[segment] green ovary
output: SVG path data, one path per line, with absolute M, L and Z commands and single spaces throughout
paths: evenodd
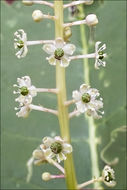
M 60 60 L 61 58 L 62 56 L 63 58 L 64 52 L 62 48 L 57 48 L 54 53 L 56 59 Z
M 18 48 L 20 49 L 24 46 L 24 42 L 21 40 L 20 39 L 17 43 Z
M 85 103 L 89 103 L 91 99 L 90 95 L 88 93 L 84 93 L 82 96 L 82 101 Z
M 62 150 L 62 146 L 59 142 L 55 142 L 53 143 L 52 143 L 50 147 L 52 152 L 56 154 L 59 154 Z
M 24 86 L 20 88 L 20 93 L 24 96 L 28 95 L 29 91 L 27 87 Z

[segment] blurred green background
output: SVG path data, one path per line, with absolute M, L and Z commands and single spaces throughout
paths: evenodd
M 47 165 L 43 165 L 39 167 L 34 167 L 34 171 L 30 183 L 26 183 L 26 174 L 27 176 L 26 162 L 31 156 L 32 151 L 40 144 L 43 137 L 53 135 L 60 135 L 59 126 L 57 118 L 52 115 L 40 112 L 32 111 L 27 119 L 17 118 L 15 114 L 14 107 L 18 105 L 13 101 L 16 97 L 13 93 L 13 86 L 16 82 L 17 77 L 21 77 L 27 75 L 31 77 L 33 86 L 42 87 L 55 88 L 55 67 L 49 65 L 45 59 L 46 53 L 41 49 L 42 45 L 29 47 L 29 51 L 26 57 L 20 60 L 15 57 L 15 51 L 13 45 L 13 35 L 16 30 L 20 29 L 24 29 L 28 36 L 28 40 L 50 39 L 54 39 L 54 25 L 52 21 L 45 20 L 41 23 L 34 23 L 31 16 L 33 10 L 40 9 L 45 13 L 53 14 L 50 8 L 43 6 L 35 6 L 27 7 L 22 5 L 21 1 L 16 1 L 10 6 L 2 0 L 1 5 L 2 10 L 1 17 L 1 104 L 1 160 L 1 189 L 66 189 L 64 180 L 62 179 L 45 182 L 41 180 L 41 174 L 46 171 L 55 174 L 59 172 L 54 167 Z M 108 55 L 106 68 L 102 68 L 99 70 L 94 70 L 94 59 L 90 64 L 90 76 L 91 86 L 100 90 L 101 95 L 104 99 L 104 105 L 105 115 L 101 120 L 96 121 L 97 131 L 97 135 L 100 140 L 98 151 L 100 173 L 106 163 L 102 160 L 100 155 L 103 149 L 110 143 L 104 154 L 107 161 L 110 162 L 115 158 L 119 159 L 118 163 L 113 165 L 116 175 L 117 185 L 113 189 L 126 189 L 126 135 L 123 126 L 125 126 L 125 74 L 126 40 L 125 36 L 126 10 L 126 1 L 113 1 L 107 0 L 101 3 L 103 1 L 96 1 L 93 5 L 84 7 L 86 14 L 91 13 L 96 13 L 99 20 L 96 30 L 96 35 L 95 39 L 107 44 L 107 51 Z M 88 138 L 88 125 L 83 115 L 71 120 L 70 127 L 72 140 L 74 159 L 78 181 L 80 183 L 91 179 L 91 167 L 89 146 L 86 142 Z M 78 89 L 83 82 L 83 65 L 82 60 L 71 63 L 66 72 L 68 99 L 71 99 L 72 90 Z M 56 109 L 56 96 L 49 94 L 38 94 L 33 101 L 36 104 L 42 104 L 43 106 Z M 80 36 L 80 28 L 76 26 L 72 28 L 73 34 L 70 41 L 77 46 L 77 50 L 75 54 L 79 54 L 82 50 Z M 68 14 L 65 10 L 65 22 L 68 22 Z M 94 47 L 90 47 L 90 52 L 94 52 Z M 104 186 L 106 190 L 109 188 Z M 88 27 L 87 34 L 88 36 Z

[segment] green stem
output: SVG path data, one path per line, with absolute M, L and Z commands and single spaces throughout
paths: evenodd
M 56 66 L 56 88 L 59 89 L 58 98 L 58 117 L 60 126 L 61 134 L 62 138 L 65 140 L 69 143 L 71 143 L 70 139 L 69 124 L 69 119 L 68 110 L 67 106 L 63 105 L 66 100 L 66 87 L 65 72 L 65 68 L 61 67 L 59 63 L 57 63 Z M 67 155 L 67 159 L 65 160 L 64 165 L 66 177 L 66 181 L 68 189 L 77 189 L 77 182 L 76 178 L 75 171 L 74 167 L 72 154 L 68 154 L 70 155 Z M 56 18 L 55 25 L 55 36 L 56 38 L 59 37 L 63 38 L 63 1 L 61 0 L 55 0 L 54 3 L 55 15 L 57 19 Z
M 96 126 L 92 117 L 87 117 L 89 133 L 89 142 L 91 157 L 92 173 L 92 177 L 99 177 L 100 175 L 98 161 L 97 143 L 96 132 Z M 81 38 L 83 50 L 83 54 L 88 54 L 88 46 L 87 42 L 86 37 L 85 25 L 80 25 Z M 90 74 L 89 67 L 88 58 L 87 58 L 83 60 L 84 66 L 84 80 L 86 84 L 90 84 Z M 94 188 L 97 189 L 100 187 L 100 183 L 98 182 L 93 184 Z M 82 15 L 84 12 L 83 6 L 81 4 L 81 7 L 80 11 Z

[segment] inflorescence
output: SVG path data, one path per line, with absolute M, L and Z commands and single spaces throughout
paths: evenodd
M 64 40 L 60 37 L 53 40 L 48 40 L 28 41 L 26 32 L 22 29 L 17 30 L 14 34 L 14 48 L 17 50 L 16 54 L 17 58 L 23 58 L 27 55 L 28 51 L 28 46 L 33 45 L 43 45 L 42 49 L 50 56 L 46 58 L 50 65 L 56 66 L 58 64 L 62 67 L 68 67 L 71 61 L 81 59 L 89 58 L 95 60 L 95 68 L 98 69 L 102 66 L 105 67 L 107 62 L 103 61 L 107 54 L 103 51 L 106 49 L 106 43 L 100 46 L 101 42 L 97 41 L 95 44 L 95 50 L 93 53 L 81 55 L 73 55 L 76 50 L 76 46 L 68 42 L 72 34 L 71 27 L 75 25 L 80 25 L 85 24 L 89 27 L 97 26 L 98 22 L 98 17 L 94 14 L 90 14 L 84 19 L 63 24 Z M 67 159 L 67 155 L 71 153 L 73 149 L 71 144 L 67 142 L 59 136 L 53 137 L 44 137 L 41 144 L 38 148 L 33 151 L 31 159 L 28 161 L 27 165 L 29 173 L 29 178 L 30 178 L 32 170 L 31 171 L 32 164 L 39 165 L 46 163 L 52 164 L 59 169 L 62 174 L 57 175 L 53 175 L 48 172 L 44 172 L 42 175 L 42 179 L 46 181 L 57 178 L 65 178 L 66 176 L 64 168 L 60 164 L 60 162 Z M 92 88 L 87 84 L 82 84 L 79 89 L 72 92 L 72 100 L 65 101 L 63 106 L 68 106 L 72 104 L 76 104 L 76 109 L 69 114 L 69 118 L 85 113 L 89 116 L 93 117 L 95 119 L 99 119 L 103 117 L 104 111 L 100 111 L 103 107 L 103 100 L 100 96 L 100 92 L 96 88 Z M 59 89 L 38 88 L 32 85 L 31 80 L 29 76 L 25 76 L 17 79 L 17 84 L 13 85 L 18 89 L 13 93 L 20 95 L 14 100 L 19 103 L 19 107 L 14 109 L 19 111 L 15 114 L 19 117 L 27 117 L 32 109 L 34 110 L 51 113 L 58 116 L 58 110 L 49 109 L 39 105 L 32 104 L 32 100 L 36 97 L 39 92 L 43 93 L 45 92 L 57 94 L 59 93 Z M 84 187 L 90 184 L 98 181 L 102 181 L 108 186 L 112 187 L 116 184 L 115 179 L 114 170 L 109 166 L 105 166 L 103 170 L 102 174 L 99 178 L 95 178 L 77 186 L 80 188 Z M 85 0 L 81 1 L 73 1 L 64 5 L 63 4 L 63 9 L 68 8 L 70 13 L 72 17 L 78 13 L 77 5 L 84 4 L 89 5 L 93 3 L 93 0 Z M 39 10 L 35 10 L 32 15 L 33 21 L 38 22 L 43 21 L 43 19 L 50 19 L 54 21 L 59 18 L 48 14 L 48 15 L 43 13 Z M 54 4 L 47 1 L 25 0 L 21 1 L 26 5 L 31 6 L 35 4 L 45 5 L 51 7 L 49 8 L 54 8 Z M 77 60 L 74 62 L 78 64 Z

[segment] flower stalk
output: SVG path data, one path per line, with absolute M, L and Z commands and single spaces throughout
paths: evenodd
M 91 184 L 95 184 L 94 183 L 103 181 L 103 178 L 101 177 L 97 178 L 95 178 L 93 179 L 78 185 L 78 188 L 81 189 L 84 187 L 85 187 Z
M 38 0 L 31 0 L 33 1 L 27 0 L 23 0 L 22 3 L 23 1 L 24 5 L 31 5 L 36 4 L 49 6 L 49 7 L 53 8 L 55 6 L 53 4 L 46 1 Z
M 56 94 L 60 91 L 57 89 L 53 89 L 41 88 L 36 88 L 36 92 L 47 92 Z
M 51 113 L 57 116 L 58 115 L 58 111 L 51 109 L 40 106 L 35 105 L 31 104 L 30 103 L 29 107 L 31 110 L 35 110 L 44 112 Z
M 35 41 L 28 41 L 26 42 L 27 46 L 34 45 L 36 45 L 48 43 L 54 43 L 54 41 L 52 40 L 39 40 Z
M 81 59 L 90 58 L 95 58 L 96 56 L 96 54 L 94 53 L 90 53 L 92 54 L 86 54 L 73 56 L 69 57 L 71 60 Z
M 59 89 L 58 98 L 58 117 L 60 126 L 61 134 L 62 138 L 68 142 L 69 144 L 71 140 L 70 141 L 69 123 L 69 118 L 67 105 L 66 107 L 64 103 L 66 100 L 66 89 L 65 72 L 65 68 L 61 67 L 57 61 L 56 66 L 56 88 Z M 65 173 L 66 177 L 66 181 L 68 189 L 77 189 L 77 183 L 73 161 L 72 153 L 68 155 L 67 154 L 67 158 L 64 162 Z M 57 1 L 55 0 L 54 3 L 55 17 L 56 15 L 57 19 L 55 22 L 55 36 L 56 38 L 60 37 L 63 38 L 63 1 L 61 0 Z

